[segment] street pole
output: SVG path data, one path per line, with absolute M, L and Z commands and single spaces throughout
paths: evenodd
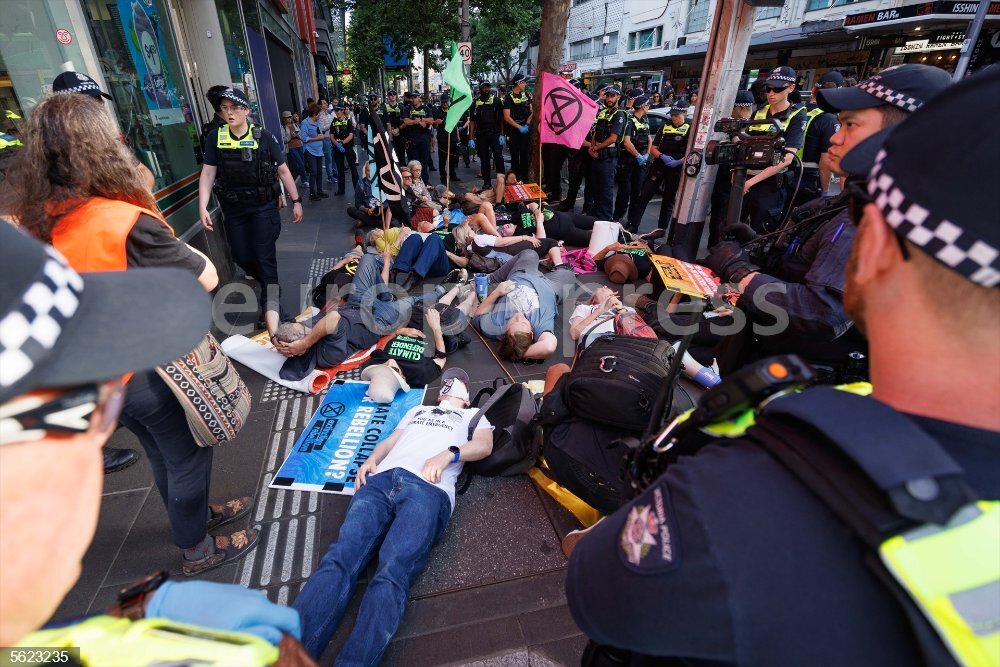
M 690 131 L 687 158 L 699 159 L 701 167 L 695 176 L 682 175 L 675 201 L 673 221 L 668 239 L 671 255 L 683 260 L 694 260 L 700 244 L 717 168 L 703 164 L 703 152 L 707 141 L 715 136 L 714 125 L 718 119 L 730 115 L 739 85 L 751 38 L 756 8 L 743 0 L 718 0 L 699 88 L 701 92 Z
M 469 0 L 461 0 L 461 41 L 465 42 L 469 41 L 470 30 L 469 15 Z
M 606 43 L 607 36 L 608 2 L 605 2 L 604 6 L 605 10 L 604 23 L 602 35 L 600 72 L 603 77 L 605 71 L 605 57 L 607 42 Z
M 980 0 L 976 14 L 969 27 L 964 40 L 959 60 L 956 66 L 953 78 L 954 81 L 959 81 L 964 77 L 969 64 L 974 47 L 979 38 L 988 8 L 991 3 L 990 0 Z

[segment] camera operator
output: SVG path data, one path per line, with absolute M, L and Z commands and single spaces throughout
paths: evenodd
M 738 241 L 729 240 L 712 247 L 705 263 L 725 283 L 738 283 L 741 296 L 737 304 L 753 322 L 770 323 L 773 316 L 759 308 L 764 302 L 787 313 L 788 325 L 784 332 L 771 336 L 755 336 L 749 325 L 740 333 L 725 337 L 716 351 L 721 374 L 725 375 L 752 360 L 781 352 L 794 352 L 843 379 L 847 365 L 859 363 L 855 353 L 866 350 L 866 343 L 843 308 L 844 271 L 856 231 L 846 210 L 847 192 L 833 198 L 824 198 L 795 209 L 782 234 L 756 239 L 746 250 Z M 951 83 L 948 74 L 938 68 L 922 65 L 904 65 L 884 71 L 853 88 L 819 89 L 819 104 L 826 112 L 839 113 L 841 127 L 831 140 L 830 157 L 831 169 L 842 176 L 848 176 L 839 163 L 842 157 L 871 135 L 900 122 Z M 756 295 L 761 290 L 768 290 L 766 297 Z M 867 177 L 867 169 L 857 177 Z
M 752 119 L 761 121 L 772 120 L 776 121 L 784 139 L 784 154 L 778 164 L 759 171 L 750 172 L 744 188 L 746 207 L 752 228 L 759 233 L 771 232 L 780 224 L 785 207 L 784 178 L 802 144 L 806 122 L 806 114 L 803 106 L 791 104 L 788 99 L 790 93 L 795 89 L 796 71 L 787 65 L 773 69 L 766 80 L 765 90 L 768 103 L 758 109 Z M 767 123 L 749 127 L 750 132 L 768 132 L 773 127 Z

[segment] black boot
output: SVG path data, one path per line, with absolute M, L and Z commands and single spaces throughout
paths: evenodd
M 124 469 L 132 465 L 139 460 L 139 456 L 136 451 L 129 449 L 110 448 L 106 446 L 102 448 L 104 463 L 104 470 L 105 474 L 116 472 Z

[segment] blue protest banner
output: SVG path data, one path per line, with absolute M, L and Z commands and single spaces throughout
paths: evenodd
M 376 403 L 366 397 L 368 382 L 343 382 L 333 384 L 287 458 L 277 472 L 270 486 L 275 488 L 354 495 L 357 471 L 379 442 L 390 435 L 408 410 L 423 403 L 424 389 L 412 389 L 406 392 L 398 392 L 392 403 Z

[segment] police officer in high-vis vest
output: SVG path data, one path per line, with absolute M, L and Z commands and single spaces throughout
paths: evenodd
M 421 92 L 412 92 L 411 97 L 411 104 L 403 109 L 402 122 L 402 131 L 407 143 L 407 154 L 410 160 L 419 160 L 423 167 L 423 174 L 425 182 L 429 184 L 430 152 L 431 137 L 430 132 L 433 120 L 430 108 L 423 104 Z
M 339 177 L 338 182 L 338 188 L 336 195 L 341 196 L 345 194 L 345 183 L 346 179 L 345 162 L 351 173 L 352 185 L 356 186 L 358 180 L 357 163 L 357 154 L 355 150 L 355 126 L 348 116 L 346 107 L 339 104 L 334 106 L 336 116 L 331 125 L 331 139 L 333 143 L 333 151 Z
M 500 96 L 491 92 L 491 85 L 487 80 L 479 83 L 479 97 L 475 99 L 471 110 L 469 146 L 477 151 L 481 164 L 481 173 L 484 189 L 492 188 L 491 173 L 491 160 L 498 175 L 506 172 L 502 150 L 504 141 L 502 129 L 503 123 L 503 107 Z
M 640 456 L 638 495 L 575 542 L 567 574 L 567 601 L 576 623 L 596 643 L 610 646 L 618 661 L 591 664 L 639 664 L 638 658 L 620 655 L 625 648 L 672 664 L 811 665 L 1000 665 L 1000 404 L 995 369 L 1000 368 L 1000 228 L 995 215 L 995 189 L 1000 173 L 1000 131 L 993 121 L 1000 104 L 1000 69 L 979 71 L 939 94 L 890 131 L 871 158 L 872 169 L 863 186 L 851 192 L 851 213 L 858 232 L 847 268 L 845 305 L 870 342 L 872 385 L 794 389 L 804 370 L 786 357 L 765 361 L 742 387 L 723 387 L 686 421 L 710 418 L 721 408 L 733 416 L 670 431 L 650 465 Z M 948 169 L 927 169 L 927 155 L 941 156 Z M 762 401 L 774 389 L 786 389 L 786 394 Z
M 639 204 L 635 219 L 640 220 L 650 201 L 656 193 L 662 191 L 663 195 L 658 218 L 658 229 L 665 231 L 669 224 L 676 194 L 681 178 L 683 161 L 687 148 L 690 125 L 685 118 L 687 107 L 674 107 L 670 110 L 669 121 L 662 126 L 654 138 L 650 150 L 650 161 L 640 193 Z
M 391 89 L 386 92 L 386 100 L 379 107 L 379 115 L 384 127 L 388 131 L 391 138 L 394 151 L 400 164 L 405 164 L 407 159 L 406 154 L 406 139 L 402 134 L 402 116 L 404 107 L 399 103 L 397 90 Z
M 613 213 L 615 172 L 617 168 L 620 142 L 623 136 L 626 119 L 626 112 L 617 106 L 622 92 L 617 86 L 608 86 L 604 91 L 605 107 L 598 112 L 592 134 L 588 151 L 591 159 L 591 184 L 594 190 L 593 203 L 590 214 L 601 220 L 611 220 Z
M 818 79 L 813 89 L 812 99 L 805 109 L 806 119 L 802 148 L 797 153 L 801 161 L 801 179 L 793 206 L 798 205 L 829 194 L 832 173 L 828 164 L 828 152 L 831 138 L 840 128 L 836 114 L 826 112 L 817 105 L 818 91 L 836 89 L 844 86 L 844 77 L 840 72 L 832 71 L 824 74 Z M 785 188 L 789 196 L 793 194 L 796 179 L 790 178 Z
M 807 116 L 803 106 L 792 104 L 787 97 L 795 89 L 796 75 L 795 70 L 787 66 L 780 66 L 771 71 L 766 81 L 765 91 L 768 102 L 754 113 L 753 120 L 767 121 L 772 120 L 777 121 L 781 134 L 784 138 L 784 153 L 777 165 L 761 170 L 748 170 L 745 188 L 746 195 L 744 203 L 752 228 L 759 233 L 774 231 L 780 224 L 785 214 L 787 201 L 785 186 L 788 170 L 802 145 Z M 758 125 L 750 126 L 749 134 L 774 132 L 774 124 L 762 122 Z
M 298 224 L 302 218 L 301 198 L 280 146 L 271 133 L 248 120 L 250 102 L 241 90 L 230 88 L 220 94 L 220 109 L 227 123 L 207 135 L 199 188 L 199 215 L 202 224 L 207 231 L 213 230 L 214 224 L 208 208 L 211 195 L 215 193 L 222 210 L 227 239 L 231 247 L 233 259 L 247 274 L 259 282 L 261 289 L 261 318 L 269 303 L 277 304 L 279 295 L 276 249 L 276 242 L 281 230 L 281 221 L 277 203 L 280 192 L 278 180 L 284 185 L 285 195 L 293 207 L 292 223 Z
M 269 602 L 264 593 L 235 585 L 204 581 L 177 581 L 161 571 L 122 587 L 115 602 L 98 602 L 95 615 L 43 628 L 77 581 L 99 520 L 103 479 L 101 447 L 115 430 L 124 401 L 123 374 L 147 371 L 185 355 L 203 338 L 212 318 L 209 300 L 195 276 L 179 269 L 130 269 L 125 272 L 76 273 L 62 256 L 8 224 L 0 222 L 0 261 L 5 269 L 0 291 L 0 355 L 4 362 L 0 390 L 0 548 L 3 554 L 3 573 L 0 577 L 0 646 L 5 647 L 5 663 L 96 666 L 189 664 L 262 666 L 301 653 L 299 615 L 294 609 Z
M 532 101 L 525 91 L 528 82 L 525 74 L 519 73 L 513 77 L 511 90 L 505 97 L 503 103 L 503 115 L 507 139 L 507 145 L 511 155 L 510 170 L 516 173 L 518 180 L 527 181 L 530 164 L 530 139 L 529 134 L 532 111 L 531 107 Z
M 640 195 L 645 165 L 649 161 L 650 137 L 648 120 L 646 116 L 650 102 L 646 95 L 639 95 L 631 99 L 632 111 L 628 114 L 621 146 L 617 178 L 617 192 L 613 220 L 621 220 L 627 211 L 629 217 L 624 227 L 633 233 L 637 231 L 641 220 Z

